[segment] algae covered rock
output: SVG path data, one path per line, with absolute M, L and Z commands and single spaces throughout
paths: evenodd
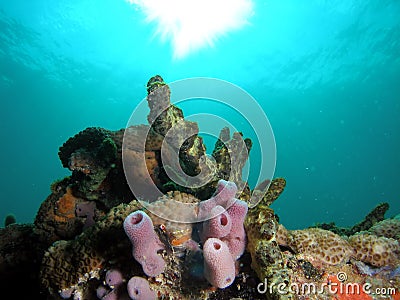
M 285 266 L 285 261 L 276 239 L 276 235 L 278 228 L 278 224 L 273 210 L 263 201 L 251 209 L 250 208 L 244 223 L 248 239 L 247 250 L 251 255 L 252 261 L 251 267 L 256 273 L 262 284 L 266 282 L 271 285 L 276 285 L 285 283 L 290 285 L 290 271 Z M 274 291 L 266 289 L 266 298 L 270 297 L 278 299 L 285 299 L 285 297 L 278 294 Z

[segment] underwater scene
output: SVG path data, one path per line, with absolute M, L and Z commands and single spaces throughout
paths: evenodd
M 167 299 L 253 299 L 400 300 L 400 191 L 398 183 L 400 164 L 400 2 L 393 0 L 312 0 L 304 2 L 292 0 L 64 0 L 44 1 L 0 0 L 0 76 L 2 159 L 0 191 L 0 282 L 7 299 L 144 300 Z

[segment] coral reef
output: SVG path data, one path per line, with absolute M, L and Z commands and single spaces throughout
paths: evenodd
M 70 291 L 71 296 L 79 295 L 85 299 L 95 299 L 97 292 L 106 289 L 104 296 L 111 293 L 105 286 L 96 291 L 102 281 L 107 282 L 107 272 L 111 269 L 120 270 L 123 278 L 130 278 L 134 276 L 146 276 L 142 267 L 132 256 L 131 249 L 131 243 L 123 228 L 124 220 L 132 213 L 143 209 L 137 200 L 127 204 L 122 204 L 111 209 L 107 215 L 82 233 L 73 240 L 57 242 L 47 250 L 43 258 L 40 276 L 43 288 L 54 297 L 64 291 Z M 178 297 L 188 297 L 193 294 L 200 294 L 202 289 L 206 290 L 207 284 L 204 280 L 191 287 L 191 281 L 183 280 L 191 274 L 194 263 L 200 263 L 194 260 L 193 255 L 182 255 L 173 251 L 164 250 L 159 254 L 165 261 L 165 271 L 149 281 L 151 289 L 164 296 L 168 295 Z M 160 240 L 164 240 L 164 232 L 157 230 Z
M 368 284 L 371 291 L 384 286 L 395 294 L 400 282 L 398 278 L 394 275 L 399 265 L 399 245 L 396 240 L 377 236 L 369 232 L 355 233 L 349 237 L 341 236 L 330 231 L 318 228 L 310 228 L 302 230 L 287 230 L 282 224 L 278 224 L 277 217 L 269 206 L 270 202 L 266 194 L 260 204 L 250 210 L 245 220 L 245 225 L 248 241 L 247 248 L 252 258 L 252 266 L 262 283 L 260 287 L 265 287 L 262 294 L 268 299 L 303 299 L 306 295 L 308 299 L 348 299 L 353 295 L 345 294 L 342 290 L 322 289 L 320 293 L 310 291 L 307 295 L 303 294 L 301 288 L 313 286 L 328 286 L 332 284 L 351 284 L 357 288 Z M 380 218 L 386 209 L 386 205 L 381 205 L 372 213 L 380 217 L 374 218 L 374 222 L 363 222 L 353 228 L 371 229 L 372 223 L 377 224 L 376 220 Z M 369 295 L 360 293 L 354 299 L 376 299 Z M 392 235 L 396 231 L 395 227 L 388 231 Z M 390 226 L 391 222 L 387 223 L 383 221 L 385 226 Z M 366 273 L 370 277 L 365 277 Z
M 235 262 L 243 254 L 246 244 L 246 236 L 244 228 L 244 219 L 248 210 L 248 206 L 246 202 L 234 198 L 237 192 L 237 188 L 234 182 L 225 181 L 221 179 L 218 182 L 215 194 L 209 199 L 199 203 L 198 214 L 198 219 L 204 222 L 201 227 L 200 235 L 201 239 L 204 244 L 204 252 L 205 276 L 211 284 L 220 288 L 224 288 L 233 283 L 233 278 Z M 223 263 L 224 267 L 218 266 L 219 263 Z
M 69 239 L 73 238 L 81 232 L 85 223 L 85 219 L 76 215 L 76 207 L 86 200 L 75 195 L 78 194 L 77 189 L 71 178 L 68 177 L 58 183 L 52 194 L 48 196 L 46 200 L 41 205 L 35 219 L 35 229 L 39 234 L 40 238 L 49 246 L 55 241 L 63 239 Z
M 216 187 L 218 180 L 223 179 L 233 181 L 243 193 L 240 198 L 245 197 L 249 197 L 250 193 L 247 183 L 242 181 L 242 177 L 241 172 L 247 160 L 252 144 L 251 140 L 247 138 L 244 139 L 241 133 L 237 132 L 233 133 L 232 138 L 228 127 L 223 128 L 212 153 L 215 163 L 212 163 L 209 158 L 205 155 L 206 149 L 202 139 L 198 134 L 199 130 L 197 123 L 191 122 L 184 119 L 183 112 L 178 108 L 170 103 L 170 90 L 160 75 L 156 75 L 150 79 L 147 85 L 148 91 L 148 96 L 147 98 L 150 112 L 147 118 L 151 127 L 149 131 L 149 136 L 156 135 L 161 142 L 165 138 L 168 145 L 164 145 L 164 151 L 179 153 L 179 165 L 186 174 L 190 176 L 197 176 L 201 173 L 201 179 L 207 178 L 208 183 L 201 187 L 188 189 L 170 179 L 164 170 L 166 169 L 173 172 L 177 166 L 173 165 L 163 164 L 163 168 L 159 168 L 158 178 L 164 191 L 177 190 L 188 193 L 192 193 L 198 198 L 202 200 L 210 198 Z M 157 148 L 151 150 L 156 152 L 156 157 L 159 157 L 160 143 Z M 129 141 L 136 140 L 125 133 L 125 136 Z M 146 151 L 150 150 L 146 141 Z M 170 150 L 166 150 L 169 146 Z
M 221 179 L 218 183 L 215 195 L 211 198 L 202 202 L 196 201 L 197 209 L 191 207 L 190 211 L 194 214 L 198 211 L 198 215 L 192 220 L 198 220 L 203 221 L 200 234 L 204 247 L 204 274 L 208 281 L 213 285 L 220 288 L 225 288 L 233 283 L 235 276 L 235 262 L 243 254 L 245 246 L 246 240 L 243 223 L 247 212 L 247 204 L 243 201 L 234 198 L 238 187 L 232 182 L 228 182 Z M 168 239 L 164 245 L 154 230 L 154 225 L 151 219 L 145 212 L 139 210 L 128 215 L 124 222 L 124 230 L 131 241 L 133 246 L 133 258 L 142 265 L 144 273 L 149 276 L 154 277 L 161 274 L 165 268 L 165 262 L 160 254 L 169 246 L 173 248 L 177 244 L 171 241 L 171 234 L 167 233 Z M 200 250 L 200 248 L 191 246 L 197 242 L 186 240 L 181 246 L 195 252 Z M 159 201 L 163 205 L 166 198 L 162 198 L 146 206 L 157 209 Z M 217 215 L 209 219 L 203 220 L 210 212 Z M 169 225 L 162 224 L 166 233 L 170 230 Z M 226 265 L 226 269 L 221 268 L 220 262 Z M 185 226 L 192 227 L 191 222 Z M 157 215 L 154 220 L 158 220 Z M 175 230 L 176 226 L 171 228 Z
M 63 166 L 72 170 L 72 178 L 80 178 L 79 191 L 84 194 L 87 199 L 92 200 L 98 200 L 104 188 L 103 185 L 110 172 L 116 167 L 117 159 L 117 143 L 113 138 L 113 134 L 105 129 L 92 127 L 84 130 L 68 140 L 60 147 L 59 156 Z
M 315 228 L 288 230 L 281 224 L 271 205 L 284 191 L 287 182 L 282 178 L 267 178 L 251 191 L 247 183 L 242 180 L 241 173 L 253 143 L 238 132 L 231 134 L 228 128 L 223 128 L 212 152 L 214 163 L 204 158 L 206 148 L 200 136 L 198 124 L 185 120 L 182 110 L 171 104 L 169 87 L 159 75 L 149 79 L 147 86 L 147 99 L 150 110 L 147 125 L 137 125 L 116 131 L 93 127 L 84 130 L 67 140 L 60 148 L 59 155 L 62 165 L 71 171 L 71 175 L 51 184 L 51 194 L 42 202 L 33 225 L 8 224 L 0 230 L 0 281 L 6 290 L 12 291 L 14 299 L 32 298 L 51 300 L 63 299 L 108 300 L 149 299 L 275 299 L 382 299 L 375 295 L 362 292 L 355 296 L 332 287 L 351 283 L 354 289 L 368 284 L 371 290 L 384 287 L 395 292 L 386 298 L 399 299 L 400 275 L 399 217 L 383 219 L 388 206 L 384 203 L 379 205 L 361 222 L 350 228 L 339 228 L 334 223 L 320 224 Z M 207 184 L 190 188 L 175 182 L 170 176 L 176 166 L 167 161 L 174 152 L 179 154 L 178 164 L 187 175 L 207 177 Z M 155 186 L 162 192 L 155 198 L 146 198 L 150 184 Z M 313 286 L 321 287 L 320 292 L 304 293 L 303 286 L 309 289 Z M 131 180 L 138 188 L 133 195 L 129 185 Z
M 384 216 L 386 212 L 389 208 L 389 204 L 387 203 L 380 203 L 369 213 L 367 215 L 361 222 L 355 225 L 351 228 L 349 233 L 346 235 L 352 235 L 358 232 L 362 231 L 367 230 L 371 227 L 378 222 L 382 221 L 385 217 Z
M 242 170 L 247 160 L 250 151 L 252 147 L 252 142 L 249 138 L 243 139 L 243 135 L 239 132 L 234 132 L 231 138 L 229 128 L 225 126 L 221 131 L 212 154 L 216 162 L 216 170 L 215 177 L 219 179 L 230 180 L 234 182 L 238 186 L 240 190 L 244 189 L 246 183 L 242 182 Z M 235 153 L 235 156 L 230 155 L 229 153 Z
M 94 293 L 93 289 L 94 283 L 100 284 L 102 277 L 108 283 L 107 270 L 117 268 L 123 270 L 124 278 L 146 274 L 155 277 L 155 281 L 149 281 L 153 290 L 165 296 L 165 290 L 161 289 L 161 284 L 167 284 L 169 295 L 175 294 L 181 297 L 186 294 L 189 298 L 197 293 L 205 293 L 207 285 L 203 278 L 195 289 L 186 280 L 196 273 L 196 268 L 203 262 L 199 247 L 182 246 L 172 245 L 171 237 L 177 237 L 176 233 L 168 233 L 172 230 L 176 231 L 178 227 L 169 227 L 173 222 L 158 225 L 159 218 L 150 213 L 148 214 L 154 217 L 155 223 L 151 222 L 150 217 L 139 209 L 144 209 L 136 200 L 128 204 L 122 204 L 114 208 L 93 226 L 84 231 L 72 241 L 58 241 L 46 251 L 42 262 L 41 279 L 43 287 L 52 294 L 78 296 L 93 298 Z M 142 254 L 134 255 L 136 260 L 140 262 L 144 254 L 149 260 L 150 254 L 149 249 L 153 249 L 155 256 L 166 262 L 159 272 L 150 273 L 145 267 L 141 268 L 129 254 L 130 240 L 137 246 L 134 251 L 142 250 Z M 243 220 L 247 207 L 243 210 L 244 202 L 236 199 L 226 212 L 231 211 L 232 219 L 238 220 L 231 224 L 236 228 L 233 235 L 236 239 L 241 233 L 240 222 L 243 228 Z M 221 181 L 219 186 L 229 186 L 232 190 L 221 188 L 214 198 L 219 199 L 220 203 L 231 203 L 236 190 L 235 185 L 225 181 Z M 226 250 L 227 255 L 223 258 L 231 264 L 231 271 L 230 284 L 234 281 L 236 272 L 235 260 L 226 243 L 220 240 L 219 242 Z M 181 199 L 190 199 L 187 194 L 176 192 L 167 194 L 158 201 L 162 202 L 167 201 L 169 196 Z M 104 292 L 101 298 L 110 297 L 117 292 L 102 286 L 98 292 Z M 216 274 L 205 271 L 205 273 L 215 277 L 209 277 L 212 284 L 223 287 L 215 278 Z M 154 226 L 158 229 L 160 225 L 164 225 L 164 230 L 154 231 Z M 148 246 L 149 240 L 154 242 L 153 246 Z M 199 201 L 187 200 L 199 205 Z M 123 238 L 124 232 L 123 226 L 128 237 Z M 157 207 L 157 202 L 151 204 Z M 234 205 L 240 205 L 239 209 Z M 165 243 L 163 248 L 161 242 Z
M 135 201 L 127 205 L 123 204 L 112 209 L 107 216 L 86 230 L 74 239 L 69 241 L 61 240 L 53 244 L 44 254 L 41 266 L 40 278 L 42 286 L 52 294 L 57 294 L 61 291 L 71 289 L 84 295 L 88 294 L 88 287 L 91 279 L 99 279 L 103 271 L 113 268 L 109 261 L 115 260 L 115 255 L 120 255 L 125 258 L 125 265 L 131 265 L 130 243 L 125 234 L 123 228 L 123 222 L 129 213 L 140 208 L 140 205 Z M 133 265 L 132 270 L 137 270 L 139 266 Z M 90 300 L 90 295 L 86 297 Z
M 110 165 L 115 161 L 117 153 L 116 154 L 117 148 L 115 143 L 110 136 L 110 132 L 101 128 L 88 128 L 71 138 L 60 147 L 59 156 L 63 166 L 68 168 L 72 171 L 78 171 L 87 174 L 93 174 L 96 169 L 100 166 L 106 166 Z

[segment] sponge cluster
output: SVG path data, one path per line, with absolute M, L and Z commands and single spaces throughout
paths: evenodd
M 246 235 L 244 227 L 244 220 L 248 211 L 248 206 L 246 202 L 236 199 L 237 187 L 235 183 L 223 180 L 219 180 L 215 194 L 210 199 L 196 203 L 192 201 L 188 203 L 194 204 L 194 209 L 189 212 L 190 219 L 193 220 L 192 212 L 196 212 L 194 216 L 200 225 L 199 235 L 203 246 L 204 268 L 204 276 L 214 287 L 224 288 L 232 284 L 236 275 L 236 261 L 244 252 L 246 245 Z M 155 277 L 164 271 L 166 264 L 159 252 L 165 250 L 165 246 L 160 240 L 154 229 L 152 218 L 143 211 L 137 210 L 126 217 L 123 227 L 132 244 L 132 253 L 135 260 L 141 264 L 144 272 L 148 276 Z M 190 240 L 192 228 L 185 224 L 173 227 L 169 221 L 168 226 L 174 232 L 182 232 L 183 234 L 173 234 L 169 236 L 171 245 L 175 246 Z M 160 204 L 165 204 L 165 199 L 160 199 Z M 139 284 L 139 279 L 134 279 L 134 283 Z M 157 208 L 157 204 L 151 204 L 152 208 Z M 157 223 L 157 217 L 151 215 Z M 136 291 L 132 287 L 131 291 Z
M 230 182 L 223 180 L 219 180 L 217 187 L 216 194 L 208 200 L 200 202 L 198 217 L 201 219 L 207 219 L 202 224 L 200 231 L 200 236 L 203 243 L 204 267 L 204 276 L 212 285 L 221 288 L 225 288 L 233 283 L 236 273 L 235 262 L 244 252 L 246 244 L 246 236 L 243 223 L 248 210 L 247 202 L 235 199 L 237 188 L 234 182 Z

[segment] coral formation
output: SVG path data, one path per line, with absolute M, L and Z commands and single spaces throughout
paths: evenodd
M 253 203 L 257 203 L 261 201 L 263 201 L 264 205 L 270 206 L 280 195 L 283 191 L 286 185 L 286 180 L 283 178 L 276 178 L 271 181 L 268 179 L 260 183 L 253 191 L 251 196 L 253 200 L 252 201 Z M 266 193 L 265 189 L 267 189 Z
M 400 259 L 400 247 L 399 242 L 393 239 L 384 237 L 378 237 L 375 235 L 367 233 L 360 233 L 349 237 L 349 242 L 351 246 L 355 249 L 355 255 L 356 259 L 370 264 L 377 267 L 387 266 L 389 265 L 394 266 L 398 264 Z
M 180 246 L 191 239 L 193 230 L 193 227 L 190 221 L 196 218 L 196 208 L 200 200 L 192 195 L 177 191 L 170 191 L 161 198 L 154 202 L 146 204 L 146 207 L 149 215 L 153 221 L 153 224 L 165 232 L 168 238 L 168 243 L 173 246 Z M 176 205 L 175 202 L 186 204 L 190 204 L 190 209 L 185 205 Z M 177 218 L 181 220 L 185 220 L 188 222 L 174 222 Z M 162 219 L 159 215 L 165 216 Z
M 398 241 L 393 239 L 375 235 L 368 232 L 362 232 L 354 234 L 347 239 L 340 236 L 330 231 L 317 228 L 310 228 L 302 230 L 287 230 L 280 224 L 275 235 L 279 245 L 288 247 L 297 253 L 306 254 L 321 262 L 334 265 L 349 261 L 350 258 L 355 258 L 359 261 L 378 267 L 387 266 L 395 266 L 399 261 L 400 247 Z
M 377 236 L 383 236 L 383 237 L 396 239 L 400 242 L 400 219 L 392 218 L 394 219 L 386 219 L 379 222 L 372 226 L 368 231 L 369 232 Z
M 147 86 L 149 108 L 148 125 L 134 125 L 123 130 L 111 131 L 100 128 L 87 128 L 65 142 L 60 148 L 59 155 L 62 165 L 71 171 L 71 175 L 52 184 L 51 193 L 42 204 L 32 225 L 11 224 L 0 230 L 0 282 L 13 292 L 13 299 L 24 299 L 28 290 L 30 298 L 103 300 L 150 299 L 347 299 L 377 299 L 361 293 L 357 298 L 340 292 L 332 293 L 328 287 L 340 283 L 339 274 L 346 273 L 348 281 L 358 287 L 368 283 L 372 289 L 377 287 L 396 288 L 400 287 L 399 264 L 399 217 L 384 219 L 387 203 L 380 204 L 361 222 L 350 228 L 339 228 L 333 224 L 318 224 L 319 228 L 288 230 L 280 223 L 271 205 L 284 190 L 286 183 L 284 178 L 266 179 L 252 191 L 240 176 L 253 142 L 236 132 L 231 135 L 228 128 L 223 128 L 212 152 L 215 164 L 204 158 L 205 148 L 196 123 L 185 120 L 182 110 L 170 103 L 170 89 L 159 75 L 149 79 Z M 193 189 L 179 184 L 169 177 L 175 166 L 162 158 L 162 147 L 167 158 L 174 153 L 179 153 L 179 165 L 190 177 L 201 173 L 209 182 Z M 305 295 L 296 290 L 283 292 L 276 287 L 280 285 L 286 288 L 306 284 L 325 285 L 319 295 Z M 154 184 L 162 193 L 154 199 L 137 199 L 148 191 L 148 184 Z M 132 193 L 125 176 L 139 186 L 138 195 Z M 264 293 L 260 288 L 268 286 Z M 392 299 L 398 299 L 398 292 Z
M 121 255 L 127 262 L 131 262 L 130 244 L 129 239 L 127 239 L 123 229 L 123 221 L 131 212 L 140 208 L 140 206 L 135 200 L 128 205 L 122 204 L 114 208 L 108 213 L 106 217 L 99 221 L 93 226 L 89 228 L 72 240 L 68 241 L 59 241 L 55 243 L 45 252 L 41 265 L 40 279 L 42 287 L 54 295 L 61 291 L 68 289 L 79 290 L 77 291 L 87 293 L 88 283 L 89 279 L 97 279 L 101 277 L 101 271 L 104 268 L 110 269 L 108 261 L 115 259 L 115 255 Z M 138 270 L 141 267 L 133 265 L 131 270 Z
M 260 204 L 249 210 L 245 223 L 248 241 L 247 249 L 252 257 L 252 266 L 261 281 L 268 284 L 271 288 L 265 290 L 268 299 L 287 299 L 288 294 L 276 288 L 279 285 L 287 288 L 291 286 L 300 286 L 305 283 L 322 284 L 334 282 L 343 271 L 353 285 L 361 286 L 366 282 L 365 277 L 366 271 L 372 278 L 379 277 L 379 281 L 367 281 L 373 287 L 383 286 L 382 280 L 386 286 L 394 289 L 399 283 L 398 279 L 388 280 L 398 264 L 398 246 L 397 241 L 371 236 L 366 244 L 360 243 L 364 238 L 356 234 L 349 237 L 340 236 L 330 231 L 317 228 L 312 228 L 301 230 L 288 230 L 278 222 L 275 214 L 269 206 L 268 196 L 264 196 Z M 376 216 L 380 216 L 387 209 L 385 205 L 381 205 L 371 213 Z M 327 290 L 314 299 L 329 299 L 331 293 Z M 356 226 L 353 228 L 371 228 L 372 223 L 362 222 L 363 226 Z M 336 293 L 332 295 L 337 299 L 347 299 L 345 294 Z M 380 257 L 380 269 L 366 265 L 365 263 L 374 265 Z M 303 299 L 300 293 L 290 294 L 296 299 Z M 388 254 L 389 249 L 394 252 Z
M 216 173 L 216 177 L 220 179 L 230 180 L 234 182 L 242 189 L 245 183 L 242 180 L 242 170 L 246 162 L 253 143 L 247 137 L 245 140 L 240 132 L 235 132 L 231 138 L 230 135 L 230 131 L 228 127 L 224 127 L 221 131 L 212 154 L 215 159 L 217 167 Z M 235 153 L 235 156 L 230 155 L 229 153 Z
M 324 263 L 334 265 L 347 262 L 353 254 L 353 248 L 349 243 L 338 235 L 330 231 L 317 228 L 311 228 L 309 229 L 289 231 L 288 242 L 287 246 L 289 247 L 298 253 L 305 253 Z
M 74 218 L 75 216 L 75 208 L 76 204 L 80 199 L 74 196 L 71 187 L 67 187 L 66 189 L 66 193 L 61 197 L 60 197 L 56 203 L 55 212 L 55 220 L 62 222 L 66 222 L 70 219 Z
M 106 178 L 111 175 L 113 169 L 116 168 L 118 148 L 112 132 L 99 128 L 92 127 L 84 130 L 68 140 L 60 147 L 59 156 L 63 166 L 73 171 L 72 176 L 75 180 L 79 178 L 80 183 L 78 187 L 79 192 L 83 193 L 88 200 L 98 200 L 101 196 L 105 188 Z
M 215 195 L 211 198 L 202 202 L 190 201 L 199 207 L 196 209 L 192 208 L 181 213 L 188 213 L 192 220 L 203 220 L 204 217 L 209 217 L 210 212 L 212 218 L 204 221 L 201 227 L 200 237 L 204 245 L 204 262 L 205 268 L 204 272 L 205 276 L 213 285 L 224 288 L 233 283 L 235 273 L 231 276 L 229 281 L 220 282 L 222 274 L 212 274 L 220 271 L 213 262 L 222 260 L 229 263 L 231 266 L 230 270 L 235 270 L 235 262 L 244 252 L 246 241 L 245 233 L 243 224 L 247 211 L 247 204 L 243 201 L 234 198 L 238 187 L 232 182 L 228 182 L 221 179 L 218 183 Z M 154 231 L 154 225 L 151 219 L 145 212 L 138 210 L 128 216 L 124 222 L 124 229 L 133 245 L 133 256 L 143 267 L 145 274 L 149 276 L 156 276 L 162 273 L 165 267 L 164 261 L 160 255 L 161 251 L 166 249 L 166 245 L 161 243 L 159 238 Z M 153 214 L 160 206 L 158 204 L 164 205 L 166 199 L 162 198 L 146 206 L 153 212 L 151 215 L 158 223 L 160 218 Z M 184 228 L 191 228 L 192 224 L 181 224 L 164 220 L 168 225 L 163 224 L 165 232 L 171 225 L 174 230 L 177 228 L 185 232 Z M 190 237 L 188 236 L 184 243 L 179 244 L 196 252 L 196 246 L 191 246 L 188 244 Z M 172 247 L 178 246 L 175 240 L 171 240 L 171 234 L 166 233 L 169 239 L 166 244 Z M 209 239 L 214 241 L 214 249 L 210 246 L 207 247 Z M 212 258 L 216 254 L 219 258 Z M 223 257 L 220 255 L 226 255 L 230 257 Z M 198 212 L 197 216 L 193 215 Z M 222 239 L 214 239 L 218 237 Z M 197 242 L 192 241 L 192 244 Z
M 49 247 L 54 242 L 61 239 L 69 239 L 74 237 L 81 232 L 84 220 L 76 217 L 75 212 L 76 205 L 84 199 L 76 196 L 76 191 L 71 183 L 70 185 L 71 179 L 67 178 L 57 183 L 53 193 L 41 204 L 41 205 L 35 219 L 35 228 L 36 230 Z
M 247 233 L 247 237 L 248 241 L 247 246 L 247 250 L 251 255 L 251 267 L 256 273 L 261 282 L 267 282 L 271 285 L 276 285 L 286 283 L 290 284 L 290 276 L 291 270 L 285 267 L 285 259 L 284 255 L 281 251 L 276 240 L 276 233 L 278 224 L 273 210 L 267 205 L 270 202 L 267 202 L 268 197 L 264 197 L 260 203 L 254 208 L 250 209 L 245 219 L 244 225 Z M 278 293 L 267 289 L 266 292 L 266 296 L 275 299 L 279 299 L 283 296 Z
M 235 131 L 231 139 L 228 127 L 221 131 L 220 138 L 217 142 L 212 153 L 215 164 L 205 155 L 206 149 L 202 139 L 198 134 L 199 130 L 197 123 L 185 120 L 182 111 L 170 102 L 170 90 L 160 75 L 151 78 L 147 84 L 148 92 L 147 99 L 150 111 L 147 118 L 151 128 L 146 130 L 149 134 L 146 143 L 146 151 L 152 151 L 156 153 L 155 157 L 159 157 L 161 143 L 156 143 L 157 147 L 149 149 L 149 141 L 154 140 L 153 135 L 157 136 L 157 140 L 162 142 L 165 138 L 163 151 L 168 153 L 179 153 L 179 166 L 188 176 L 198 176 L 201 172 L 201 178 L 207 178 L 207 184 L 198 188 L 188 189 L 170 179 L 165 170 L 173 172 L 178 166 L 162 163 L 163 167 L 155 170 L 157 180 L 156 185 L 165 191 L 178 190 L 193 194 L 201 200 L 210 198 L 216 186 L 219 179 L 231 180 L 243 190 L 243 197 L 248 197 L 250 191 L 246 183 L 242 181 L 241 172 L 247 160 L 252 143 L 250 139 L 244 139 L 241 133 Z M 132 145 L 136 139 L 128 127 L 124 140 Z M 132 151 L 138 151 L 138 147 L 127 146 Z M 139 177 L 131 173 L 133 183 Z M 134 165 L 136 160 L 133 158 L 130 162 Z M 150 169 L 149 174 L 155 174 Z M 157 161 L 159 167 L 161 162 Z
M 375 224 L 380 221 L 384 220 L 384 216 L 386 212 L 389 208 L 389 204 L 387 203 L 380 203 L 369 213 L 367 215 L 361 222 L 355 225 L 351 228 L 349 233 L 346 235 L 352 235 L 358 232 L 362 231 L 367 230 Z
M 80 295 L 86 299 L 95 299 L 91 296 L 103 281 L 107 281 L 107 271 L 111 269 L 119 269 L 123 278 L 129 278 L 133 276 L 145 276 L 142 266 L 132 258 L 132 245 L 123 228 L 124 220 L 133 212 L 138 211 L 141 207 L 137 201 L 133 201 L 129 204 L 122 204 L 114 208 L 103 218 L 82 233 L 74 240 L 58 242 L 47 250 L 43 258 L 40 278 L 44 289 L 53 296 L 65 290 L 73 290 L 72 295 Z M 194 287 L 190 285 L 190 281 L 183 281 L 189 269 L 190 256 L 175 256 L 175 252 L 171 252 L 166 257 L 162 252 L 166 265 L 163 273 L 157 276 L 153 281 L 149 282 L 152 289 L 163 295 L 180 295 L 194 293 L 198 293 L 206 287 L 206 283 L 199 283 Z M 106 286 L 107 296 L 111 291 Z M 162 238 L 163 232 L 156 232 Z M 104 286 L 98 290 L 104 290 Z
M 116 158 L 116 146 L 113 140 L 111 139 L 108 131 L 101 128 L 90 127 L 81 132 L 63 144 L 59 151 L 59 156 L 63 166 L 72 170 L 70 171 L 79 171 L 89 174 L 93 173 L 93 169 L 97 169 L 97 165 L 106 166 L 114 162 Z M 73 161 L 80 156 L 83 160 L 83 162 Z M 77 155 L 74 159 L 70 159 L 73 154 Z M 89 164 L 85 163 L 84 159 L 88 159 Z M 85 170 L 81 170 L 82 167 Z

